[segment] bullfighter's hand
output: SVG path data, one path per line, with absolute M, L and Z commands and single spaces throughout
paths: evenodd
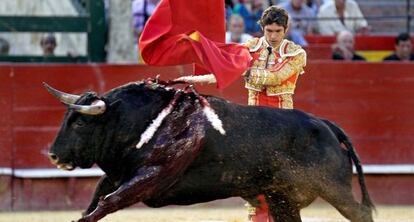
M 245 82 L 249 82 L 251 78 L 251 70 L 249 69 L 245 71 L 242 76 L 243 76 L 243 77 L 245 81 Z
M 246 82 L 252 84 L 265 84 L 266 78 L 264 78 L 263 74 L 264 73 L 259 70 L 253 68 L 249 70 L 249 76 Z
M 252 68 L 250 71 L 250 76 L 249 81 L 246 81 L 247 84 L 258 86 L 278 85 L 282 82 L 282 79 L 275 73 L 271 71 L 263 69 L 258 69 Z

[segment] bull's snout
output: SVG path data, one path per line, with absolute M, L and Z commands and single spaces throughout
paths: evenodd
M 53 153 L 48 153 L 48 156 L 52 164 L 56 165 L 57 167 L 57 168 L 65 170 L 71 170 L 75 169 L 75 168 L 72 163 L 59 163 L 59 159 L 57 155 Z
M 52 164 L 57 164 L 58 162 L 58 158 L 56 154 L 52 153 L 48 153 L 48 156 Z

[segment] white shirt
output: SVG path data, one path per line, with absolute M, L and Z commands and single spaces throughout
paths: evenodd
M 329 1 L 322 5 L 317 16 L 318 18 L 318 23 L 319 33 L 323 35 L 334 35 L 344 30 L 348 30 L 354 33 L 359 29 L 363 27 L 367 27 L 367 22 L 364 18 L 361 12 L 359 7 L 355 1 L 351 0 L 347 0 L 346 2 L 344 16 L 345 20 L 344 21 L 345 25 L 341 22 L 337 13 L 334 1 Z M 322 18 L 332 18 L 332 20 L 327 20 Z M 348 18 L 361 18 L 359 19 L 346 19 Z
M 154 11 L 158 4 L 159 3 L 154 4 L 153 2 L 149 0 L 133 0 L 132 3 L 133 23 L 134 26 L 137 31 L 142 31 L 145 24 L 146 23 L 145 18 L 145 13 L 148 17 L 152 15 Z M 144 8 L 144 2 L 146 1 L 146 8 Z
M 240 42 L 236 42 L 239 43 L 245 43 L 249 40 L 253 38 L 254 37 L 249 34 L 245 33 L 243 33 L 240 38 Z M 226 32 L 225 38 L 225 42 L 228 43 L 236 43 L 231 40 L 231 34 L 230 32 Z

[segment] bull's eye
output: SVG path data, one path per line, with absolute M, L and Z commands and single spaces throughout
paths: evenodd
M 73 127 L 76 128 L 80 128 L 85 126 L 87 124 L 85 122 L 79 119 L 77 120 L 73 123 Z

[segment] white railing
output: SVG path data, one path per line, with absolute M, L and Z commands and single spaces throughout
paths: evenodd
M 28 169 L 22 169 L 2 168 L 0 166 L 0 176 L 12 176 L 18 178 L 56 178 L 82 177 L 99 177 L 105 174 L 101 169 L 97 168 L 83 169 L 76 169 L 72 171 L 66 171 L 58 169 L 50 168 Z M 414 164 L 370 164 L 362 166 L 365 174 L 414 174 Z M 353 167 L 354 175 L 356 172 L 355 167 Z

